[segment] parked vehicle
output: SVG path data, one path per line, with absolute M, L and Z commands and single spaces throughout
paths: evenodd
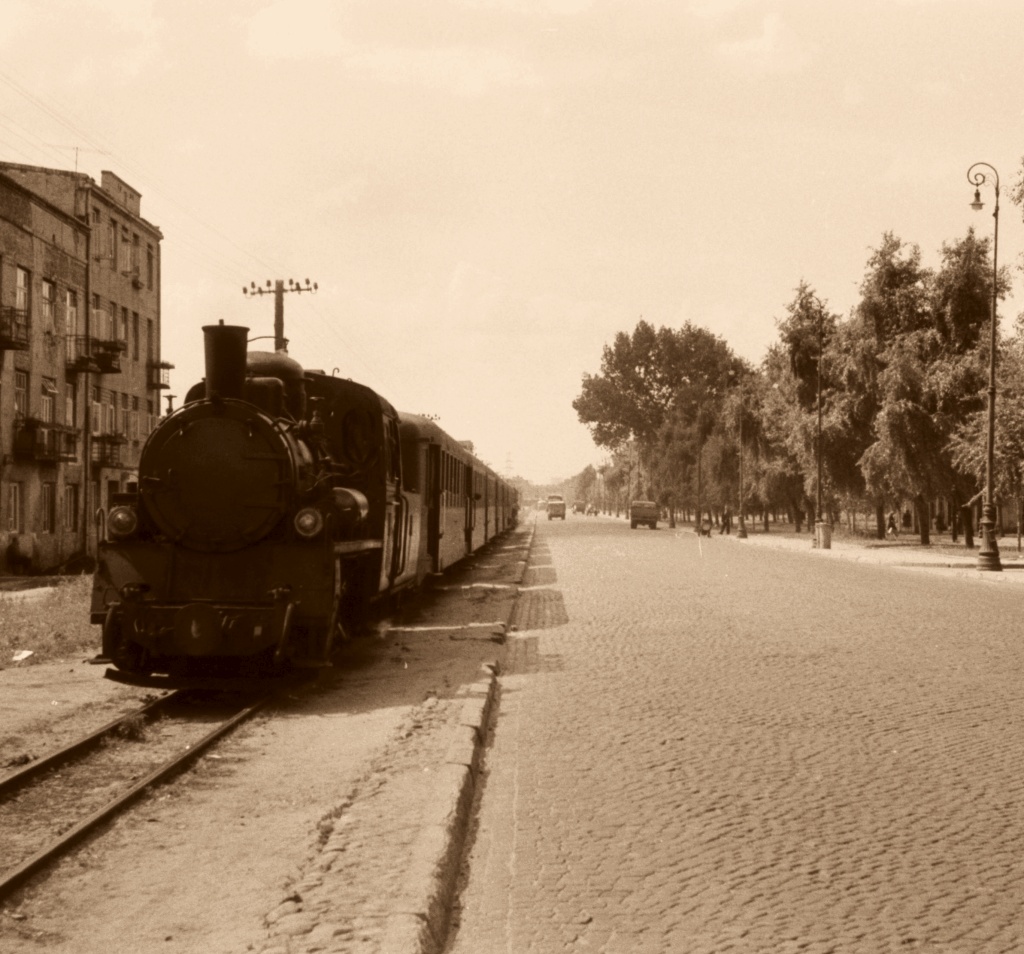
M 630 523 L 631 529 L 636 529 L 639 524 L 647 525 L 650 529 L 656 529 L 660 510 L 655 502 L 647 500 L 633 500 L 630 505 Z

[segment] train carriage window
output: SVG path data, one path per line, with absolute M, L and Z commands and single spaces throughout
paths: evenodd
M 387 418 L 387 448 L 388 458 L 387 463 L 389 475 L 393 480 L 399 480 L 401 473 L 401 466 L 400 445 L 398 433 L 398 421 L 393 418 Z
M 421 445 L 418 439 L 408 438 L 401 443 L 402 473 L 403 488 L 409 492 L 418 492 L 426 489 L 424 485 L 428 482 L 425 473 L 421 473 L 420 461 L 421 457 Z

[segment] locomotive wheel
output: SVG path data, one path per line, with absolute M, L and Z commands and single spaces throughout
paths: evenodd
M 116 606 L 111 606 L 108 610 L 102 631 L 102 654 L 113 662 L 116 667 L 125 672 L 147 674 L 153 670 L 148 664 L 148 653 L 142 646 L 128 639 L 123 626 L 123 617 Z

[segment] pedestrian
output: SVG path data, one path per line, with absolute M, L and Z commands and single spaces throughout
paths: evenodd
M 729 534 L 731 531 L 731 514 L 728 506 L 723 508 L 722 515 L 720 534 Z
M 894 538 L 899 535 L 899 531 L 895 511 L 891 511 L 889 514 L 886 532 L 887 537 L 891 536 Z

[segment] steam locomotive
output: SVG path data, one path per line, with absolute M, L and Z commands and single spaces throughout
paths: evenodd
M 136 492 L 116 495 L 106 515 L 92 591 L 91 621 L 102 626 L 102 650 L 125 678 L 145 679 L 155 673 L 171 676 L 261 676 L 290 668 L 329 665 L 338 642 L 348 636 L 375 601 L 419 584 L 470 554 L 516 523 L 516 490 L 428 418 L 398 412 L 374 390 L 352 381 L 305 369 L 283 352 L 247 352 L 247 328 L 221 324 L 204 327 L 206 377 L 188 392 L 183 406 L 160 421 L 141 450 Z

